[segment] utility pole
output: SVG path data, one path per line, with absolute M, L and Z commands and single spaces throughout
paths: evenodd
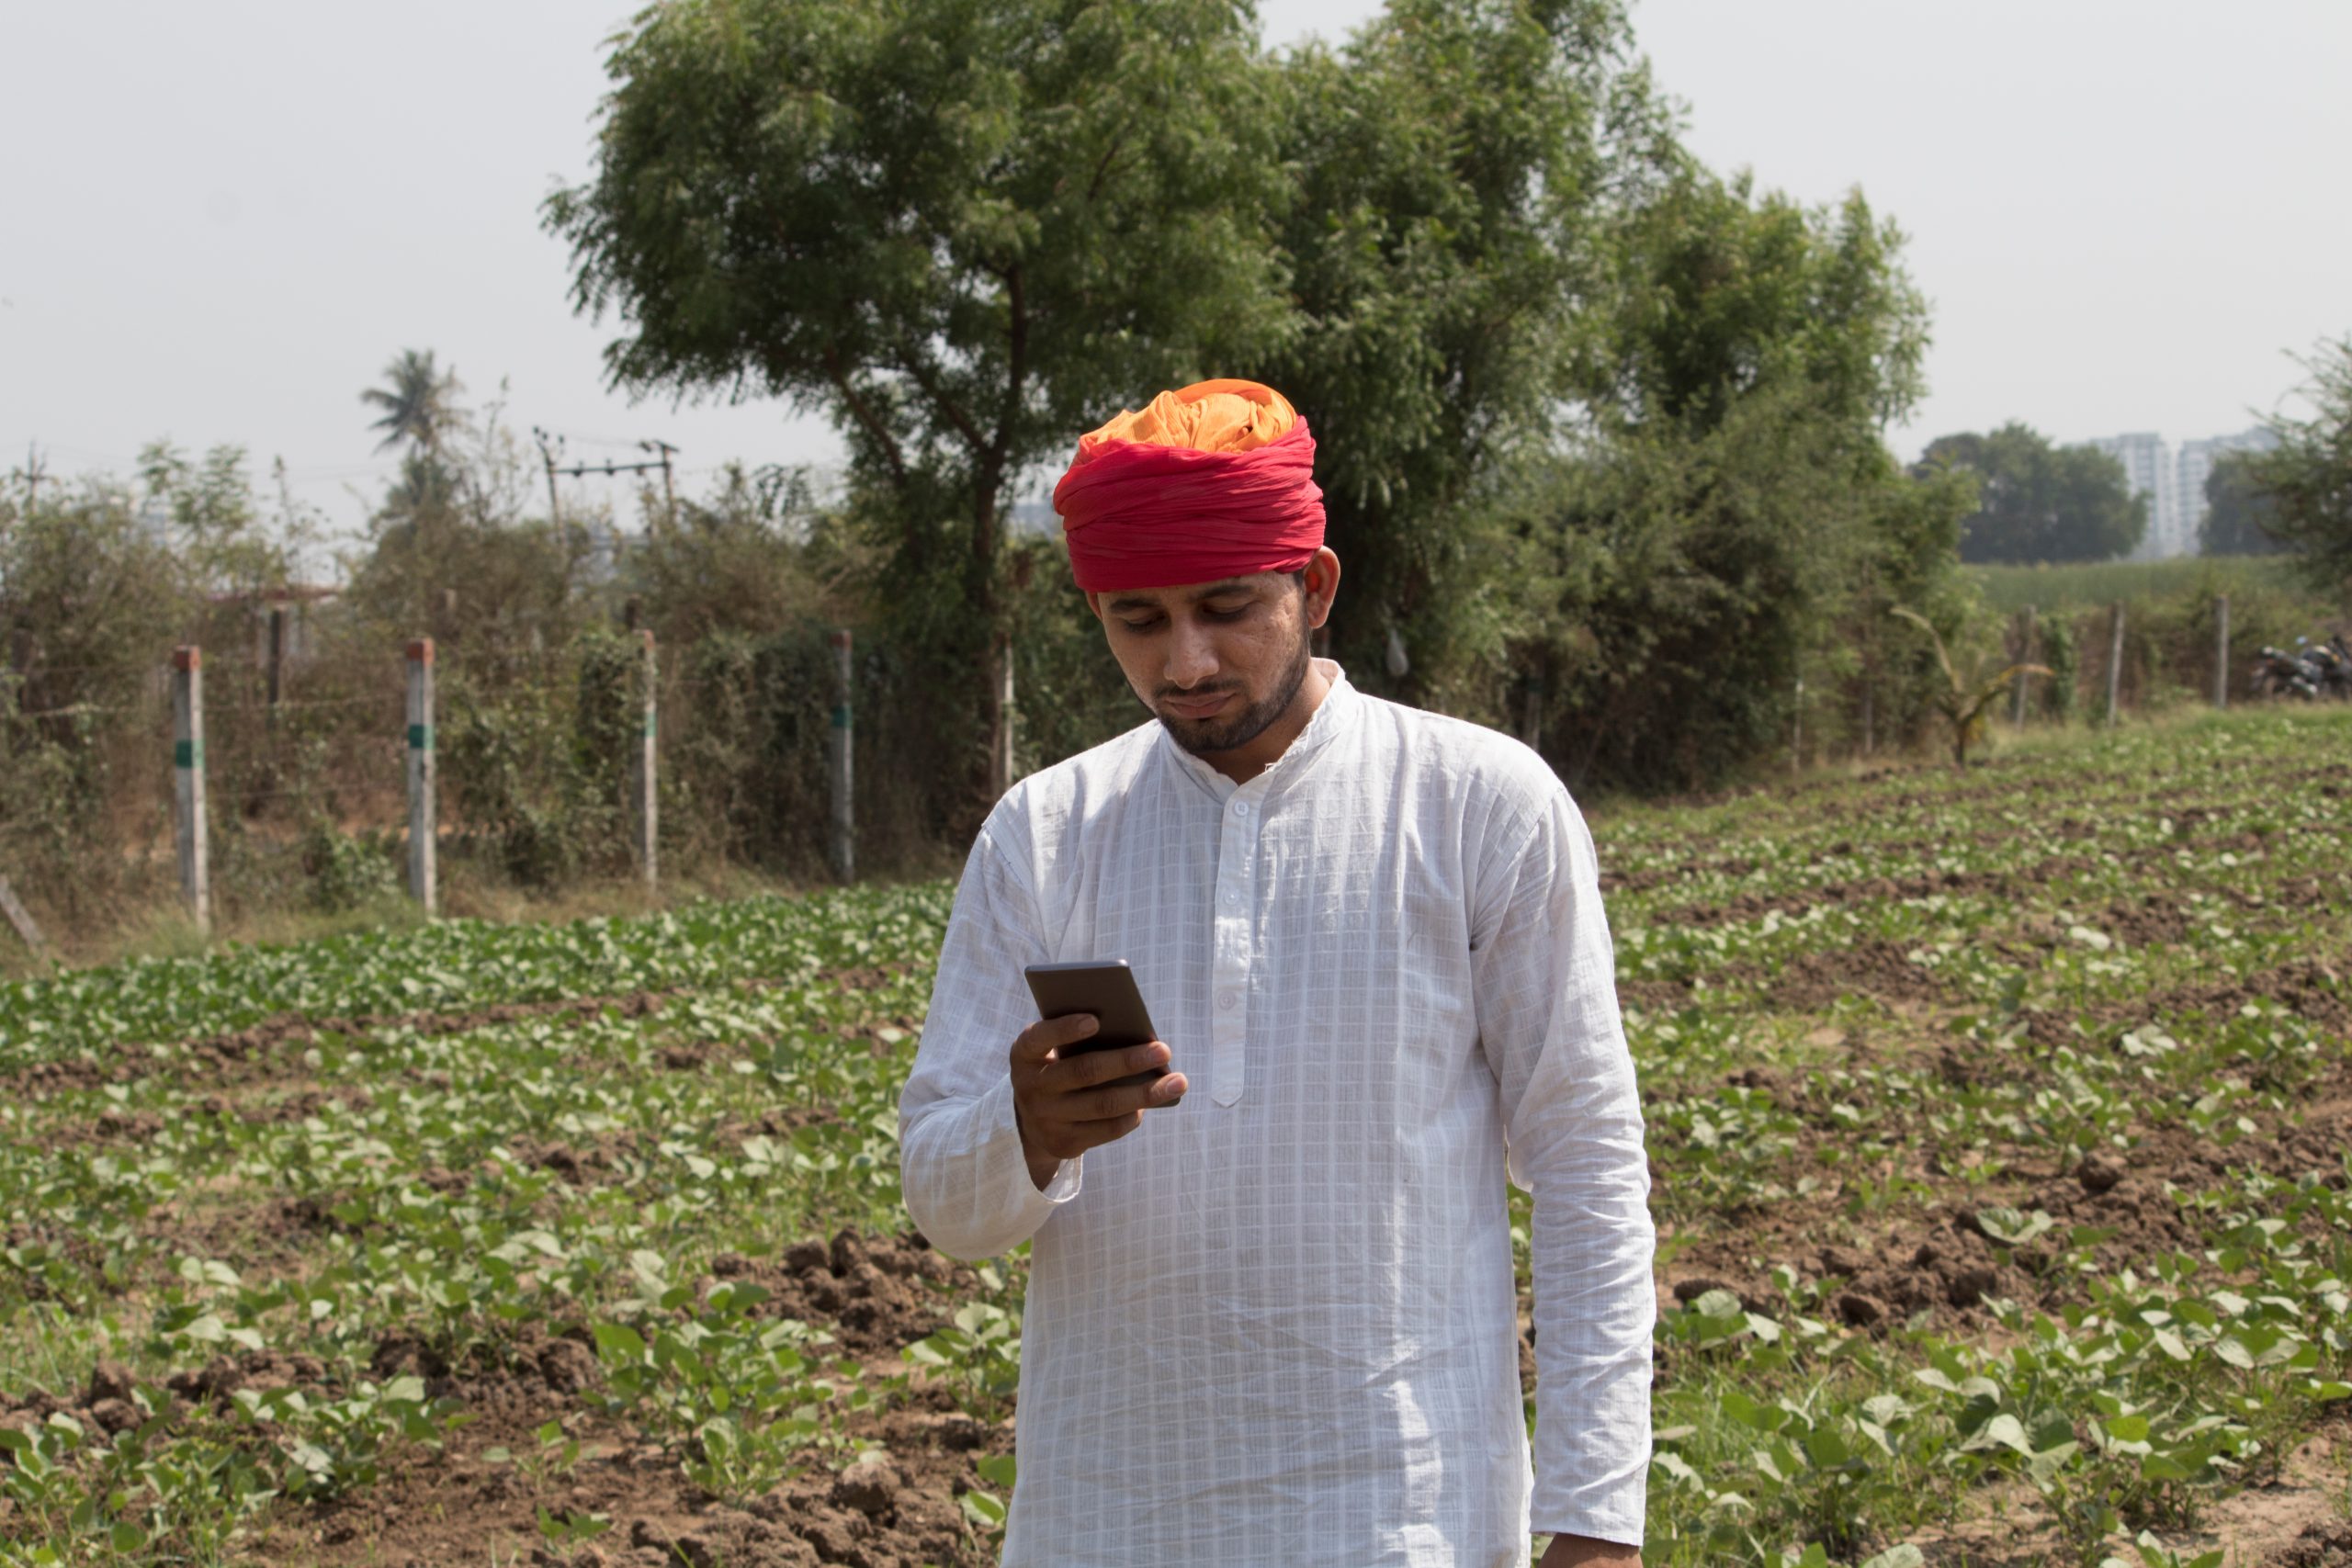
M 540 427 L 534 426 L 532 433 L 541 451 L 546 470 L 550 501 L 550 523 L 558 527 L 560 524 L 560 504 L 557 489 L 557 457 L 563 445 L 561 436 L 552 436 Z
M 659 438 L 639 442 L 639 449 L 657 452 L 663 479 L 666 508 L 666 522 L 673 529 L 676 524 L 676 510 L 673 474 L 673 459 L 679 448 Z
M 26 510 L 28 514 L 37 503 L 39 487 L 49 479 L 36 443 L 28 443 L 27 462 L 24 468 L 14 471 L 12 477 L 23 482 L 27 494 Z
M 673 469 L 673 460 L 681 448 L 660 439 L 640 440 L 639 449 L 657 453 L 656 458 L 634 463 L 617 463 L 608 459 L 599 463 L 582 462 L 564 468 L 558 463 L 564 446 L 563 438 L 535 426 L 532 432 L 541 450 L 549 489 L 551 514 L 559 521 L 556 485 L 558 475 L 578 479 L 594 474 L 611 479 L 624 474 L 638 475 L 659 469 L 662 475 L 668 521 L 674 524 L 676 518 Z

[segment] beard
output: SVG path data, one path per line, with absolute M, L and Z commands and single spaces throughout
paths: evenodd
M 1296 698 L 1311 662 L 1309 635 L 1303 620 L 1291 659 L 1278 673 L 1265 696 L 1244 706 L 1238 715 L 1193 721 L 1154 710 L 1165 728 L 1179 746 L 1193 755 L 1205 756 L 1229 751 L 1248 744 L 1278 720 Z M 1247 693 L 1238 682 L 1215 685 L 1183 693 L 1184 696 L 1205 696 L 1227 691 Z M 1172 688 L 1163 692 L 1162 696 L 1178 694 Z

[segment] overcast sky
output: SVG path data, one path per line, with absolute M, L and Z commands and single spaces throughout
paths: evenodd
M 565 250 L 537 226 L 544 194 L 587 173 L 605 39 L 629 13 L 589 0 L 417 0 L 393 10 L 284 0 L 74 1 L 0 11 L 0 473 L 39 443 L 52 473 L 128 468 L 144 441 L 247 445 L 259 468 L 282 455 L 301 495 L 352 525 L 393 464 L 375 452 L 358 395 L 398 348 L 430 347 L 458 369 L 478 406 L 507 380 L 506 420 L 565 433 L 572 458 L 628 460 L 645 436 L 677 443 L 689 484 L 723 461 L 828 460 L 839 452 L 830 428 L 766 402 L 731 408 L 636 404 L 602 389 L 599 348 L 612 333 L 569 310 Z M 2352 117 L 2352 4 L 2343 0 L 1641 0 L 1634 21 L 1662 85 L 1688 106 L 1690 143 L 1710 163 L 1819 203 L 1858 186 L 1912 235 L 1907 261 L 1935 306 L 1928 400 L 1895 444 L 1907 457 L 1934 434 L 2021 419 L 2064 441 L 2150 428 L 2175 439 L 2240 430 L 2300 378 L 2285 354 L 2352 331 L 2352 205 L 2340 197 Z M 1377 8 L 1367 0 L 1261 0 L 1269 39 L 1338 38 Z

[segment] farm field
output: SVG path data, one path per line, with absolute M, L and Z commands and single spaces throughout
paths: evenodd
M 1994 609 L 2007 615 L 2033 604 L 2043 611 L 2102 607 L 2118 600 L 2142 600 L 2211 591 L 2241 595 L 2266 593 L 2306 597 L 2291 558 L 2280 557 L 2196 557 L 2153 561 L 2013 565 L 1976 565 L 1964 568 Z
M 991 1562 L 1012 1481 L 1022 1264 L 954 1265 L 907 1235 L 896 1182 L 895 1095 L 915 1049 L 951 889 L 933 885 L 695 906 L 644 919 L 501 928 L 472 923 L 106 967 L 0 988 L 0 1563 L 966 1565 Z M 2352 1565 L 2352 713 L 2317 708 L 2033 741 L 1962 773 L 1918 764 L 1705 802 L 1595 813 L 1624 1003 L 1650 1121 L 1661 1304 L 1649 1562 L 1763 1564 Z

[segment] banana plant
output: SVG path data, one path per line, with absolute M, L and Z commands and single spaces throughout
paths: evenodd
M 1942 637 L 1925 615 L 1905 606 L 1892 606 L 1890 612 L 1917 625 L 1926 632 L 1934 647 L 1948 689 L 1937 693 L 1932 701 L 1949 726 L 1955 768 L 1965 769 L 1968 745 L 1983 735 L 1987 709 L 2021 676 L 2052 674 L 2047 667 L 2027 663 L 2012 664 L 1988 679 L 1984 673 L 1981 654 L 1964 677 L 1952 661 Z

